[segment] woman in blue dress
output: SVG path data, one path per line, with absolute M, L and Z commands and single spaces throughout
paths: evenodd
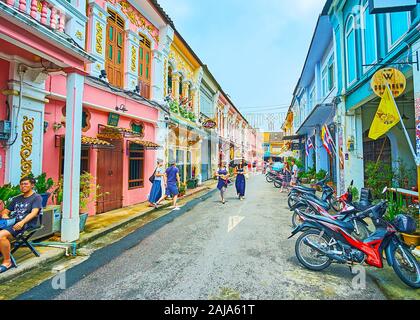
M 246 168 L 245 170 L 246 167 L 243 160 L 242 161 L 236 169 L 236 173 L 237 175 L 235 185 L 237 193 L 239 200 L 243 200 L 245 195 L 246 179 L 245 180 Z
M 165 172 L 163 166 L 163 161 L 160 159 L 157 160 L 157 165 L 156 170 L 154 176 L 155 177 L 152 186 L 149 197 L 149 201 L 151 205 L 157 208 L 157 206 L 156 202 L 161 198 L 162 194 L 162 179 L 164 175 Z
M 225 204 L 225 202 L 224 195 L 227 189 L 229 178 L 229 171 L 227 170 L 226 163 L 222 163 L 222 164 L 219 168 L 216 174 L 216 177 L 218 177 L 218 181 L 217 188 L 218 188 L 220 192 L 221 198 L 222 203 Z

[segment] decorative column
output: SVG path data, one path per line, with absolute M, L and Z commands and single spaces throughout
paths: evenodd
M 61 239 L 64 242 L 72 242 L 79 239 L 79 205 L 80 183 L 80 167 L 81 145 L 81 135 L 82 101 L 84 86 L 84 76 L 75 72 L 67 73 L 66 89 L 67 87 L 66 108 L 65 154 L 64 165 L 63 194 L 63 205 Z
M 125 43 L 125 48 L 127 48 L 125 51 L 125 59 L 126 63 L 125 74 L 125 83 L 124 87 L 130 90 L 134 90 L 137 85 L 138 85 L 139 81 L 138 77 L 139 59 L 139 42 L 140 38 L 138 34 L 130 30 L 127 33 L 127 39 Z
M 90 2 L 89 5 L 88 18 L 89 16 L 88 33 L 90 34 L 88 46 L 87 50 L 98 60 L 96 62 L 87 66 L 89 71 L 91 75 L 97 77 L 101 74 L 101 70 L 105 70 L 105 58 L 106 50 L 105 46 L 106 36 L 106 25 L 108 14 L 106 10 L 105 10 L 95 2 Z
M 172 90 L 174 98 L 175 101 L 179 101 L 179 95 L 180 77 L 180 73 L 176 72 L 173 72 L 172 75 Z
M 191 98 L 189 96 L 189 89 L 190 85 L 189 81 L 183 81 L 182 84 L 182 94 L 183 98 L 189 98 L 187 99 Z

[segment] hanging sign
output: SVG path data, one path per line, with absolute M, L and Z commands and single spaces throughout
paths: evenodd
M 114 127 L 118 126 L 119 118 L 120 118 L 119 114 L 111 113 L 109 113 L 108 122 L 107 124 L 110 126 L 114 126 Z
M 384 68 L 377 71 L 372 78 L 371 85 L 372 90 L 374 91 L 377 96 L 382 97 L 385 92 L 386 87 L 388 84 L 395 98 L 403 94 L 405 90 L 406 86 L 406 78 L 402 72 L 397 69 L 393 68 Z

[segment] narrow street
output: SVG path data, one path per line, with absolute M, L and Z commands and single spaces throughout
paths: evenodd
M 247 198 L 241 202 L 235 198 L 234 185 L 229 188 L 226 205 L 221 204 L 217 193 L 160 229 L 131 249 L 126 251 L 109 263 L 83 278 L 83 274 L 76 275 L 81 280 L 54 298 L 59 299 L 198 299 L 357 299 L 368 300 L 385 298 L 375 284 L 369 279 L 365 290 L 353 290 L 351 285 L 353 276 L 346 266 L 334 265 L 322 273 L 310 272 L 299 265 L 294 252 L 295 239 L 287 240 L 291 230 L 290 213 L 287 209 L 285 194 L 281 194 L 270 184 L 266 183 L 263 175 L 258 175 L 248 180 Z

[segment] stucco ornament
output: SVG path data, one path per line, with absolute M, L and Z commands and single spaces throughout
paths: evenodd
M 131 71 L 134 72 L 136 71 L 136 67 L 137 61 L 136 56 L 137 58 L 136 49 L 134 46 L 131 46 Z
M 79 29 L 75 34 L 76 38 L 77 38 L 82 41 L 83 39 L 83 35 L 81 31 Z
M 96 25 L 96 49 L 97 53 L 102 54 L 103 51 L 102 46 L 103 37 L 102 32 L 103 31 L 102 26 L 100 22 L 97 22 Z
M 23 117 L 22 132 L 22 142 L 20 154 L 21 158 L 21 177 L 26 177 L 31 173 L 32 169 L 32 160 L 28 160 L 32 153 L 32 132 L 34 128 L 34 118 L 30 118 L 30 119 L 26 116 Z

